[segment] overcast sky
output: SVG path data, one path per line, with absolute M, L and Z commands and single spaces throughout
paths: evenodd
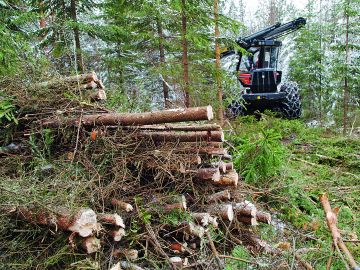
M 245 3 L 246 9 L 250 8 L 251 10 L 255 10 L 259 4 L 260 3 L 263 1 L 259 0 L 251 0 L 249 1 L 244 1 Z M 307 1 L 308 0 L 292 0 L 292 1 L 296 7 L 301 8 L 302 8 L 306 5 Z

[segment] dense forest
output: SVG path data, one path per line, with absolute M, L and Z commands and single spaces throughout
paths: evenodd
M 359 269 L 360 252 L 360 0 L 266 0 L 249 3 L 243 0 L 0 0 L 0 269 L 239 269 Z M 288 82 L 298 90 L 302 109 L 301 117 L 287 117 L 279 106 L 272 110 L 248 111 L 236 117 L 230 113 L 233 104 L 243 104 L 244 84 L 236 67 L 239 54 L 249 61 L 255 52 L 241 46 L 240 39 L 282 22 L 290 22 L 305 17 L 306 23 L 280 38 L 282 44 L 276 69 L 281 71 L 281 87 Z M 235 53 L 229 57 L 223 56 L 230 51 Z

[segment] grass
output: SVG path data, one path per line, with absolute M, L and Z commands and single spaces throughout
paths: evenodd
M 309 128 L 300 121 L 291 121 L 274 118 L 270 115 L 263 115 L 262 120 L 258 121 L 251 117 L 246 117 L 238 120 L 234 125 L 235 132 L 230 139 L 237 150 L 248 147 L 240 144 L 253 144 L 259 141 L 259 136 L 263 136 L 264 131 L 270 130 L 280 136 L 266 146 L 276 150 L 271 152 L 279 157 L 271 158 L 283 160 L 280 166 L 275 162 L 263 162 L 262 166 L 269 166 L 269 168 L 259 168 L 257 177 L 248 178 L 247 171 L 241 168 L 245 181 L 263 190 L 262 196 L 257 197 L 258 202 L 266 203 L 271 210 L 277 213 L 277 217 L 287 222 L 284 231 L 275 234 L 269 233 L 268 226 L 261 229 L 263 238 L 273 242 L 287 241 L 296 249 L 305 248 L 310 250 L 301 255 L 303 259 L 311 262 L 315 269 L 325 269 L 326 263 L 331 254 L 332 239 L 327 227 L 325 217 L 318 196 L 323 193 L 328 193 L 332 207 L 340 207 L 338 226 L 344 239 L 357 239 L 360 235 L 360 139 L 353 137 L 344 137 L 329 129 L 321 128 Z M 252 164 L 262 158 L 269 158 L 269 154 L 259 151 L 254 154 L 254 149 L 252 149 L 253 156 L 244 153 L 237 157 L 241 162 Z M 353 243 L 346 244 L 353 254 L 356 260 L 360 260 L 360 249 L 359 244 Z M 331 269 L 346 269 L 343 263 L 335 253 Z M 259 143 L 255 149 L 263 147 Z M 282 147 L 284 152 L 279 151 Z

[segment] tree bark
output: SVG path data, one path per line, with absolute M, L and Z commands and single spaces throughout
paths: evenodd
M 185 107 L 190 107 L 189 88 L 190 84 L 189 80 L 188 61 L 188 55 L 187 36 L 186 38 L 187 32 L 187 27 L 186 6 L 186 0 L 181 0 L 181 7 L 182 27 L 182 47 L 183 51 L 182 55 L 183 73 L 184 86 L 183 87 L 184 97 Z
M 76 54 L 77 71 L 81 73 L 84 71 L 83 59 L 82 56 L 80 40 L 80 34 L 79 29 L 77 25 L 77 7 L 76 9 L 77 4 L 76 0 L 71 0 L 70 3 L 70 12 L 71 18 L 75 24 L 73 28 L 75 42 Z
M 224 135 L 222 131 L 218 131 L 208 132 L 204 131 L 186 132 L 180 132 L 182 133 L 174 132 L 149 132 L 143 131 L 145 132 L 138 132 L 133 134 L 132 137 L 136 139 L 136 140 L 141 139 L 147 139 L 152 140 L 156 142 L 192 142 L 209 141 L 213 141 L 220 142 L 224 141 Z M 193 148 L 195 154 L 196 152 L 197 148 Z
M 215 32 L 215 57 L 216 55 L 215 68 L 217 85 L 217 89 L 218 107 L 218 117 L 221 127 L 224 123 L 224 119 L 222 105 L 222 87 L 221 76 L 220 55 L 220 45 L 218 41 L 220 34 L 218 26 L 218 0 L 214 0 L 214 12 Z
M 165 124 L 167 125 L 147 125 L 136 127 L 124 127 L 124 129 L 129 129 L 150 130 L 171 131 L 217 131 L 221 130 L 221 126 L 220 126 L 216 124 L 212 124 L 192 125 L 171 125 Z
M 343 135 L 346 135 L 347 124 L 348 118 L 347 120 L 348 108 L 349 91 L 348 88 L 348 75 L 347 68 L 348 70 L 349 46 L 349 15 L 345 12 L 346 22 L 346 30 L 345 49 L 345 65 L 346 69 L 345 70 L 344 83 L 344 87 L 343 106 Z M 347 9 L 349 5 L 347 1 L 347 7 L 344 9 L 346 10 Z
M 42 121 L 42 126 L 55 127 L 63 125 L 69 126 L 67 125 L 79 126 L 79 121 L 82 120 L 82 125 L 86 126 L 117 125 L 123 126 L 136 125 L 141 125 L 158 124 L 176 122 L 192 121 L 209 120 L 213 119 L 213 113 L 211 105 L 206 107 L 198 107 L 183 109 L 169 110 L 141 113 L 107 113 L 91 115 L 83 115 L 83 117 L 60 119 L 51 119 Z
M 165 67 L 166 61 L 165 56 L 164 37 L 162 25 L 161 21 L 159 17 L 156 18 L 157 29 L 159 41 L 159 56 L 160 64 L 164 69 Z M 166 82 L 166 77 L 163 76 L 162 80 L 163 92 L 164 102 L 164 106 L 165 108 L 169 108 L 170 107 L 169 92 L 169 88 Z

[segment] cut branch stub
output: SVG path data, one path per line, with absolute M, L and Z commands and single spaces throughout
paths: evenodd
M 271 215 L 268 213 L 260 211 L 259 210 L 256 214 L 256 219 L 259 223 L 260 222 L 268 224 L 271 224 Z
M 177 122 L 211 120 L 213 119 L 213 111 L 211 105 L 206 107 L 198 107 L 183 109 L 169 110 L 141 113 L 108 113 L 89 115 L 84 115 L 81 119 L 83 126 L 114 125 L 126 126 L 137 125 L 144 125 Z M 68 118 L 61 121 L 58 119 L 53 119 L 42 121 L 42 126 L 51 126 L 56 127 L 62 125 L 68 125 L 79 126 L 80 117 L 75 118 Z
M 186 222 L 182 224 L 184 232 L 186 232 L 188 234 L 201 238 L 203 237 L 205 233 L 205 229 L 201 226 L 195 224 L 191 222 Z
M 111 203 L 112 205 L 117 207 L 127 212 L 129 212 L 133 211 L 133 206 L 130 204 L 120 200 L 113 198 L 111 201 Z
M 256 206 L 250 202 L 248 201 L 243 201 L 245 202 L 235 203 L 233 206 L 235 214 L 241 216 L 247 216 L 256 217 L 257 211 Z
M 108 232 L 109 235 L 113 237 L 113 239 L 115 242 L 119 242 L 126 234 L 124 228 L 117 228 L 119 229 L 112 230 Z

